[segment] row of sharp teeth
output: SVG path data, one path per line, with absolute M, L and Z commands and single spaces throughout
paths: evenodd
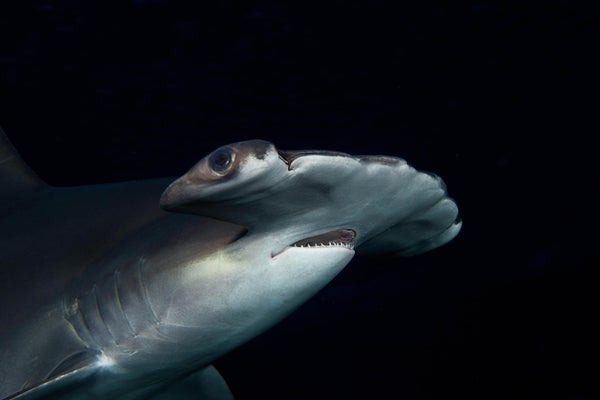
M 307 248 L 312 248 L 333 247 L 343 247 L 351 249 L 355 248 L 353 247 L 355 246 L 351 243 L 337 242 L 330 242 L 327 244 L 323 243 L 317 244 L 312 244 L 314 245 L 309 244 L 303 245 L 293 244 L 292 247 Z

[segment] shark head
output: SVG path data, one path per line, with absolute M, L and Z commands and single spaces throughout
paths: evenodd
M 167 285 L 169 292 L 158 290 L 159 301 L 153 307 L 165 323 L 175 326 L 199 326 L 229 329 L 227 334 L 212 333 L 212 337 L 233 338 L 237 341 L 254 336 L 283 318 L 333 279 L 362 247 L 371 252 L 390 252 L 402 255 L 412 255 L 434 248 L 453 238 L 460 229 L 455 202 L 447 197 L 444 184 L 437 176 L 417 171 L 400 158 L 383 156 L 352 156 L 344 153 L 324 151 L 282 151 L 267 141 L 254 140 L 231 144 L 220 148 L 203 158 L 186 173 L 167 187 L 161 198 L 161 208 L 171 212 L 203 216 L 225 221 L 239 227 L 239 233 L 221 250 L 188 263 L 176 273 L 177 283 Z M 164 282 L 174 278 L 172 274 L 158 279 L 156 287 L 165 288 Z M 177 287 L 176 301 L 172 295 L 172 287 Z M 229 340 L 223 347 L 231 346 Z
M 282 151 L 267 141 L 253 140 L 233 144 L 219 148 L 201 160 L 166 189 L 161 198 L 161 207 L 169 211 L 206 216 L 245 226 L 251 234 L 266 235 L 264 246 L 269 247 L 272 257 L 277 256 L 291 247 L 344 247 L 348 250 L 392 229 L 411 226 L 407 236 L 376 250 L 410 255 L 429 250 L 451 240 L 459 231 L 461 224 L 457 218 L 458 210 L 454 202 L 447 197 L 444 182 L 435 175 L 417 171 L 400 158 L 385 156 L 352 156 L 341 152 L 321 151 Z

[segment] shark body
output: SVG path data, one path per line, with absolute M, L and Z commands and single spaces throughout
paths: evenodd
M 22 400 L 43 399 L 232 399 L 232 394 L 210 362 L 280 321 L 333 279 L 353 257 L 356 250 L 412 255 L 427 251 L 451 240 L 460 231 L 456 204 L 447 196 L 445 186 L 439 177 L 417 171 L 400 158 L 381 156 L 358 156 L 326 151 L 280 151 L 271 143 L 258 140 L 236 143 L 216 149 L 179 178 L 62 188 L 46 186 L 23 162 L 0 131 L 0 362 L 0 399 Z

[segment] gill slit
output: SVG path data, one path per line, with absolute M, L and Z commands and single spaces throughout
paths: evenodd
M 113 274 L 113 285 L 118 306 L 119 310 L 125 319 L 127 323 L 129 329 L 133 336 L 137 336 L 137 332 L 136 332 L 127 315 L 123 307 L 123 306 L 119 289 L 119 279 L 120 273 L 117 267 Z
M 84 344 L 86 348 L 97 348 L 98 346 L 81 312 L 79 297 L 74 297 L 71 307 L 67 303 L 67 298 L 63 299 L 63 305 L 64 309 L 63 313 L 63 317 L 71 327 L 77 338 Z M 81 332 L 82 328 L 85 332 Z M 76 310 L 73 312 L 73 307 Z
M 115 336 L 108 325 L 104 316 L 101 310 L 101 308 L 98 299 L 97 290 L 97 286 L 95 283 L 92 290 L 93 291 L 94 299 L 97 313 L 102 324 L 105 328 L 110 336 L 113 342 L 118 345 L 118 343 Z
M 143 297 L 142 301 L 146 304 L 151 314 L 153 321 L 152 321 L 154 326 L 158 326 L 160 324 L 160 320 L 157 315 L 149 299 L 147 288 L 144 281 L 142 271 L 142 265 L 144 260 L 142 258 L 138 264 L 137 272 L 137 276 L 140 289 Z

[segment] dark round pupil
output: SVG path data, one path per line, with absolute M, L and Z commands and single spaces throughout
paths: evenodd
M 226 154 L 220 153 L 221 154 L 217 154 L 215 158 L 215 164 L 218 166 L 224 166 L 229 162 L 229 158 Z
M 226 169 L 229 165 L 231 161 L 231 154 L 228 150 L 222 149 L 224 150 L 219 150 L 215 152 L 211 158 L 211 166 L 214 170 L 219 171 Z

